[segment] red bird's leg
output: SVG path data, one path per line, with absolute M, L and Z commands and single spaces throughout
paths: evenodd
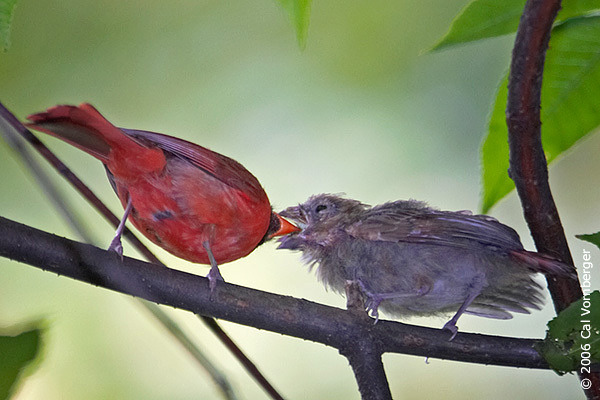
M 108 251 L 114 251 L 123 259 L 123 249 L 121 241 L 121 237 L 128 217 L 132 209 L 132 201 L 130 196 L 127 201 L 127 205 L 125 209 L 124 214 L 118 226 L 114 237 L 109 246 Z
M 448 341 L 452 341 L 458 332 L 458 328 L 456 324 L 459 318 L 466 310 L 480 293 L 484 285 L 483 277 L 479 275 L 475 277 L 473 282 L 470 287 L 470 291 L 467 297 L 457 311 L 453 317 L 444 325 L 442 329 L 450 331 L 452 335 Z
M 218 265 L 210 247 L 209 241 L 204 241 L 202 244 L 206 251 L 209 258 L 211 264 L 211 268 L 207 276 L 209 282 L 209 286 L 211 294 L 213 293 L 216 287 L 218 281 L 224 281 L 224 280 L 219 270 Z

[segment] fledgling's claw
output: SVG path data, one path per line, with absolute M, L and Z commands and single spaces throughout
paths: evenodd
M 378 322 L 379 318 L 379 314 L 378 310 L 379 306 L 383 299 L 383 298 L 379 297 L 375 295 L 369 295 L 371 294 L 367 295 L 366 310 L 375 320 L 374 325 Z
M 383 297 L 376 294 L 370 292 L 359 278 L 354 281 L 356 281 L 359 287 L 366 299 L 365 304 L 367 313 L 375 319 L 374 325 L 378 322 L 379 318 L 379 314 L 378 309 L 380 304 L 384 299 Z

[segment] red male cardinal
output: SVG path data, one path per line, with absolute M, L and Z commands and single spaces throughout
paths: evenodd
M 239 163 L 232 159 L 195 144 L 174 137 L 152 132 L 117 128 L 88 103 L 79 106 L 59 105 L 41 113 L 30 115 L 27 126 L 59 138 L 95 157 L 105 165 L 112 186 L 125 208 L 125 215 L 110 248 L 120 251 L 120 235 L 124 222 L 128 217 L 137 229 L 153 242 L 176 256 L 193 262 L 212 265 L 209 273 L 210 287 L 213 291 L 218 279 L 222 279 L 217 265 L 246 256 L 267 239 L 295 231 L 297 228 L 272 211 L 268 197 L 257 179 Z

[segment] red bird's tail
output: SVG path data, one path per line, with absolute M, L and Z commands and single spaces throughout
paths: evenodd
M 25 125 L 31 128 L 54 136 L 74 146 L 95 157 L 108 166 L 114 175 L 125 177 L 162 169 L 166 161 L 162 151 L 145 146 L 126 134 L 107 120 L 90 104 L 84 103 L 78 106 L 61 105 L 50 108 L 45 112 L 34 114 L 27 117 L 31 122 Z

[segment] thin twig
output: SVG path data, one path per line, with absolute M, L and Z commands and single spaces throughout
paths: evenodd
M 33 156 L 21 137 L 15 134 L 15 128 L 5 118 L 7 110 L 6 111 L 0 102 L 0 134 L 2 134 L 8 144 L 23 162 L 24 166 L 29 169 L 39 185 L 46 194 L 46 198 L 48 198 L 73 230 L 86 242 L 93 243 L 92 234 L 83 224 L 80 217 L 76 215 L 68 200 L 56 187 L 51 181 L 48 175 Z
M 214 318 L 198 315 L 198 317 L 203 319 L 208 328 L 218 337 L 220 338 L 222 342 L 231 352 L 235 354 L 237 359 L 244 367 L 247 371 L 271 397 L 276 400 L 283 400 L 283 398 L 271 384 L 262 374 L 251 360 L 242 352 L 240 348 L 223 330 Z
M 231 384 L 226 376 L 220 370 L 216 368 L 212 362 L 198 347 L 195 343 L 193 343 L 183 330 L 158 306 L 153 303 L 144 300 L 138 302 L 146 310 L 166 328 L 189 353 L 193 355 L 194 359 L 198 360 L 209 375 L 215 382 L 217 386 L 222 392 L 225 398 L 234 400 L 238 398 Z

